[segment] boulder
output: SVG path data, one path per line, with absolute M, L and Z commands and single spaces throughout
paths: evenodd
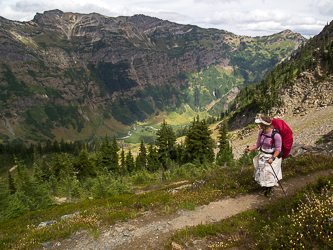
M 37 229 L 45 227 L 50 226 L 55 223 L 57 223 L 57 221 L 53 220 L 49 220 L 51 221 L 42 222 L 39 224 L 37 228 L 39 228 Z
M 61 218 L 61 220 L 67 219 L 75 216 L 79 215 L 79 212 L 77 212 L 73 214 L 63 215 Z

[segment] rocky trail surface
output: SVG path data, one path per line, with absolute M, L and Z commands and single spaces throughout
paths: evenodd
M 121 250 L 126 249 L 162 249 L 166 239 L 170 237 L 175 230 L 186 228 L 188 226 L 194 226 L 200 224 L 213 223 L 250 209 L 257 209 L 266 204 L 274 202 L 279 198 L 285 196 L 281 187 L 277 187 L 273 196 L 270 198 L 260 196 L 256 193 L 247 194 L 234 197 L 228 197 L 210 204 L 198 207 L 194 210 L 180 210 L 173 214 L 159 215 L 149 211 L 144 214 L 141 217 L 124 222 L 119 222 L 104 230 L 96 240 L 86 231 L 81 231 L 67 239 L 57 242 L 49 242 L 49 245 L 44 244 L 44 247 L 50 249 L 68 250 L 91 249 L 117 249 Z M 333 130 L 333 107 L 331 106 L 326 108 L 309 110 L 306 116 L 285 116 L 284 118 L 294 132 L 294 142 L 312 145 L 322 136 Z M 318 171 L 307 175 L 295 177 L 296 178 L 281 181 L 282 186 L 287 196 L 294 194 L 295 190 L 303 186 L 308 182 L 312 182 L 320 175 L 328 175 L 331 171 Z M 233 146 L 238 150 L 240 154 L 246 145 L 254 144 L 257 136 L 257 129 L 254 132 L 238 140 L 234 141 Z M 181 246 L 181 249 L 209 249 L 207 240 L 195 240 L 186 246 Z

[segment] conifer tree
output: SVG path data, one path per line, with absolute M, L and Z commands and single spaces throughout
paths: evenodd
M 100 153 L 99 162 L 102 167 L 105 167 L 115 175 L 119 174 L 119 170 L 118 155 L 119 148 L 116 141 L 115 136 L 111 145 L 110 141 L 109 141 L 107 136 L 105 136 L 105 140 L 102 144 L 100 148 Z
M 78 172 L 78 174 L 77 175 L 79 179 L 82 179 L 86 177 L 91 176 L 92 177 L 96 175 L 96 172 L 94 168 L 93 162 L 89 159 L 89 155 L 86 148 L 85 144 L 83 144 L 83 147 L 76 161 L 75 162 L 74 166 Z
M 10 171 L 8 171 L 8 189 L 11 195 L 15 193 L 16 192 L 16 188 L 15 186 L 13 177 L 11 175 Z
M 136 159 L 138 162 L 137 170 L 140 169 L 146 169 L 147 161 L 147 153 L 143 138 L 141 138 L 141 141 L 139 153 L 137 159 Z
M 64 154 L 67 154 L 63 152 L 61 156 L 60 154 L 55 155 L 52 160 L 51 165 L 51 171 L 52 175 L 54 175 L 59 181 L 63 176 L 64 178 L 65 169 L 65 165 L 62 163 L 64 163 L 62 155 Z
M 115 136 L 114 135 L 111 147 L 111 157 L 112 162 L 111 165 L 112 169 L 110 169 L 116 173 L 119 173 L 119 158 L 118 153 L 120 149 L 116 140 Z
M 142 168 L 140 158 L 137 156 L 134 161 L 135 163 L 135 171 L 139 171 L 144 169 Z
M 42 146 L 40 142 L 38 142 L 35 146 L 34 144 L 36 151 L 37 149 L 37 153 L 40 155 L 42 152 Z
M 8 206 L 5 216 L 7 219 L 16 217 L 28 211 L 43 209 L 48 207 L 52 205 L 53 201 L 47 188 L 46 185 L 38 183 L 34 178 L 30 179 L 27 171 L 25 166 L 15 157 L 16 169 L 16 176 L 15 180 L 17 188 L 17 191 L 9 197 Z
M 158 159 L 158 154 L 156 148 L 153 144 L 154 143 L 150 142 L 148 150 L 147 161 L 147 169 L 152 172 L 158 171 L 160 163 Z
M 30 211 L 31 211 L 31 201 L 28 196 L 25 195 L 23 191 L 19 191 L 14 194 L 10 196 L 8 202 L 8 206 L 5 210 L 5 219 L 8 219 L 15 218 Z
M 39 159 L 37 158 L 39 157 L 35 157 L 35 160 L 33 164 L 34 171 L 33 176 L 39 183 L 42 183 L 49 180 L 49 179 L 52 174 L 49 163 L 48 162 L 45 158 Z
M 16 168 L 16 180 L 15 180 L 17 188 L 17 191 L 27 193 L 30 182 L 29 176 L 27 171 L 26 169 L 16 157 L 13 158 L 15 158 Z
M 66 152 L 66 145 L 63 138 L 62 137 L 60 144 L 60 151 L 62 152 Z
M 215 157 L 214 150 L 215 146 L 215 142 L 211 137 L 212 131 L 210 131 L 205 119 L 200 120 L 198 115 L 193 121 L 186 137 L 185 138 L 185 146 L 184 155 L 189 159 L 185 160 L 191 162 L 198 157 L 202 164 L 205 158 L 209 162 L 213 162 Z
M 159 159 L 160 163 L 162 163 L 163 167 L 166 168 L 166 163 L 168 159 L 174 159 L 175 153 L 175 149 L 176 135 L 172 127 L 165 122 L 165 120 L 162 121 L 161 127 L 156 133 L 157 137 L 156 139 L 157 143 Z
M 74 176 L 74 172 L 73 161 L 69 154 L 65 153 L 61 153 L 60 155 L 56 155 L 53 160 L 52 163 L 51 170 L 54 175 L 67 187 L 68 195 L 68 199 L 71 200 L 72 188 L 72 183 Z
M 73 154 L 76 156 L 78 156 L 80 153 L 80 149 L 77 143 L 74 144 Z
M 52 145 L 52 151 L 56 153 L 59 153 L 61 151 L 58 141 L 55 139 Z
M 176 146 L 176 152 L 177 158 L 176 158 L 178 166 L 179 167 L 180 167 L 183 153 L 184 149 L 183 143 L 179 144 Z
M 233 159 L 232 149 L 231 148 L 228 140 L 227 139 L 227 134 L 228 130 L 227 129 L 227 125 L 224 123 L 220 125 L 219 132 L 219 141 L 218 139 L 219 145 L 218 144 L 219 151 L 216 158 L 219 165 L 224 165 L 225 162 L 228 162 Z
M 33 173 L 33 178 L 37 181 L 35 182 L 42 183 L 44 182 L 43 174 L 42 170 L 40 166 L 42 164 L 38 164 L 34 162 L 33 165 L 34 172 Z
M 125 175 L 129 174 L 128 173 L 127 166 L 126 168 L 125 156 L 125 152 L 123 146 L 122 148 L 120 158 L 121 165 L 120 166 L 120 171 L 122 176 Z
M 48 139 L 44 148 L 43 147 L 43 152 L 46 153 L 52 152 L 52 142 Z
M 135 171 L 135 168 L 134 159 L 130 148 L 127 155 L 126 154 L 125 163 L 126 167 L 129 173 L 131 173 Z

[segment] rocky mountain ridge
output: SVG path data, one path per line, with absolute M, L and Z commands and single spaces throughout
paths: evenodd
M 253 38 L 235 35 L 224 30 L 204 29 L 191 25 L 182 25 L 142 15 L 112 18 L 95 13 L 90 14 L 66 13 L 59 10 L 51 10 L 41 14 L 37 13 L 33 20 L 26 22 L 17 22 L 0 18 L 0 103 L 1 109 L 0 140 L 6 142 L 18 139 L 27 142 L 58 138 L 64 138 L 68 140 L 87 139 L 97 136 L 111 135 L 126 130 L 132 123 L 149 121 L 158 114 L 167 117 L 171 113 L 182 115 L 188 110 L 216 116 L 231 100 L 227 97 L 243 84 L 255 82 L 263 76 L 282 59 L 288 57 L 301 43 L 306 42 L 305 38 L 288 30 L 270 36 Z M 195 92 L 198 88 L 200 105 L 195 105 Z

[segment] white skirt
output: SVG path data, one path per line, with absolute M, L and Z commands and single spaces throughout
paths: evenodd
M 276 158 L 271 165 L 267 162 L 272 156 L 272 154 L 266 154 L 260 151 L 259 155 L 255 156 L 253 159 L 253 161 L 255 169 L 254 176 L 256 182 L 263 187 L 269 187 L 278 186 L 278 180 L 282 180 L 282 170 L 281 168 L 282 158 Z M 275 151 L 274 147 L 273 149 L 265 149 L 266 152 L 273 152 Z M 274 168 L 274 173 L 273 171 Z

